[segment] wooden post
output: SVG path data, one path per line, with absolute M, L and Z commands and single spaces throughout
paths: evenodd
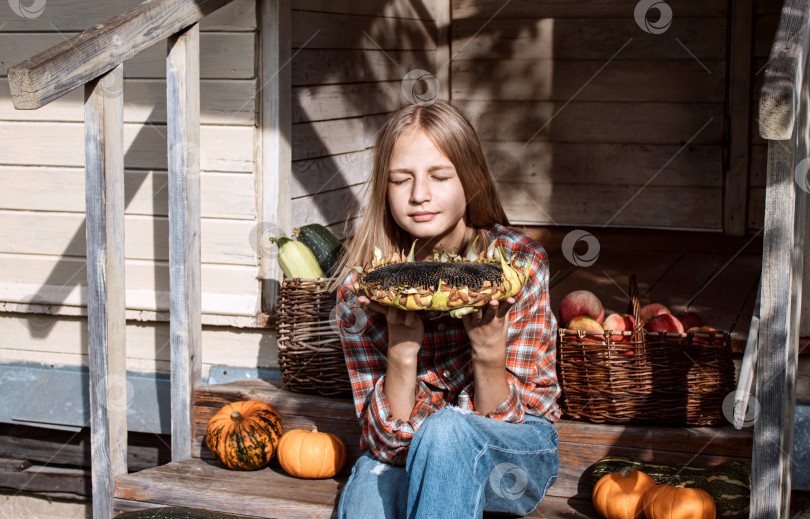
M 736 0 L 729 3 L 731 24 L 729 102 L 729 161 L 724 183 L 724 232 L 729 235 L 740 236 L 745 235 L 747 228 L 748 170 L 749 164 L 751 70 L 754 6 L 753 0 Z
M 115 476 L 127 473 L 126 451 L 127 445 L 127 430 L 126 415 L 128 399 L 126 377 L 124 251 L 124 178 L 123 153 L 123 65 L 118 65 L 99 79 L 88 82 L 85 86 L 86 219 L 89 367 L 90 381 L 91 436 L 93 515 L 95 519 L 111 518 Z
M 751 518 L 788 518 L 791 486 L 790 478 L 794 423 L 796 374 L 798 359 L 798 319 L 801 301 L 803 237 L 805 212 L 804 195 L 795 182 L 795 167 L 808 153 L 807 135 L 808 125 L 808 83 L 805 78 L 801 86 L 801 95 L 795 120 L 793 138 L 787 141 L 769 141 L 768 156 L 765 223 L 763 245 L 763 260 L 760 327 L 756 378 L 761 411 L 755 426 L 755 438 L 752 465 Z
M 170 261 L 170 307 L 172 460 L 191 458 L 194 390 L 201 384 L 201 306 L 200 176 L 199 165 L 200 142 L 199 57 L 199 25 L 195 24 L 168 39 L 167 74 L 167 106 Z
M 266 241 L 269 234 L 291 233 L 291 201 L 290 188 L 292 172 L 291 137 L 291 65 L 290 61 L 291 39 L 291 9 L 289 0 L 260 0 L 261 51 L 260 70 L 260 158 L 258 169 L 260 173 L 259 194 L 261 219 L 257 234 L 257 251 L 259 255 L 262 290 L 263 311 L 271 312 L 276 303 L 283 276 L 276 258 L 276 249 L 271 249 Z

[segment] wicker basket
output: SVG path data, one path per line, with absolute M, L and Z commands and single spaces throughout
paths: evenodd
M 726 333 L 704 334 L 650 333 L 641 328 L 639 296 L 635 276 L 630 277 L 631 313 L 635 316 L 637 327 L 633 332 L 624 332 L 625 339 L 620 342 L 600 333 L 559 329 L 557 372 L 562 389 L 561 408 L 566 417 L 597 423 L 665 424 L 674 425 L 713 425 L 724 423 L 722 405 L 725 398 L 734 388 L 734 367 L 731 355 L 730 335 Z
M 285 278 L 282 284 L 278 309 L 279 315 L 278 338 L 279 366 L 285 388 L 296 392 L 326 395 L 339 395 L 351 393 L 351 387 L 334 313 L 337 292 L 324 290 L 331 278 L 306 279 L 296 278 Z

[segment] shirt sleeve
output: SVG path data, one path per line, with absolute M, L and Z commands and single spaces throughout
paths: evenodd
M 556 340 L 557 322 L 550 308 L 548 291 L 549 281 L 548 257 L 544 250 L 528 237 L 514 245 L 511 250 L 507 250 L 507 254 L 525 258 L 522 264 L 529 265 L 529 274 L 526 282 L 510 312 L 510 323 L 507 335 L 507 351 L 506 364 L 509 396 L 485 416 L 508 422 L 523 422 L 526 412 L 540 416 L 545 416 L 553 422 L 559 419 L 560 411 L 556 402 L 560 392 L 556 374 Z M 474 396 L 474 383 L 467 388 L 471 402 Z
M 418 379 L 415 389 L 415 405 L 410 418 L 406 421 L 391 418 L 389 402 L 384 392 L 388 336 L 385 317 L 377 312 L 365 310 L 356 303 L 356 295 L 350 288 L 357 275 L 351 275 L 344 283 L 337 296 L 336 316 L 351 384 L 356 411 L 362 429 L 361 448 L 369 450 L 378 460 L 396 465 L 405 465 L 410 440 L 421 424 L 439 403 L 441 396 L 433 393 L 424 382 Z

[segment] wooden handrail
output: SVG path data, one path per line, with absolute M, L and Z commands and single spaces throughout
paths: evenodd
M 123 63 L 158 42 L 167 40 L 167 134 L 169 184 L 171 400 L 172 460 L 191 458 L 193 392 L 201 382 L 201 330 L 199 142 L 199 20 L 233 0 L 148 0 L 134 8 L 45 51 L 9 69 L 8 75 L 14 106 L 18 109 L 37 109 L 84 84 L 85 95 L 85 166 L 88 296 L 88 357 L 90 370 L 91 434 L 93 511 L 95 519 L 111 518 L 115 477 L 126 473 L 127 409 L 124 255 Z
M 768 141 L 768 150 L 761 287 L 759 316 L 760 323 L 755 345 L 746 349 L 743 366 L 756 364 L 755 383 L 759 414 L 754 421 L 754 446 L 752 454 L 752 482 L 750 517 L 758 519 L 781 519 L 789 517 L 794 423 L 799 326 L 801 315 L 803 264 L 808 245 L 804 243 L 807 197 L 805 160 L 809 152 L 810 83 L 808 79 L 808 47 L 810 43 L 810 0 L 785 0 L 765 74 L 760 99 L 760 135 Z M 755 351 L 756 359 L 748 358 Z M 740 384 L 750 380 L 746 376 Z
M 125 12 L 52 47 L 10 68 L 7 73 L 13 104 L 16 109 L 37 109 L 78 87 L 105 74 L 120 64 L 155 44 L 164 40 L 190 26 L 233 0 L 155 0 L 142 3 Z
M 810 3 L 806 0 L 786 0 L 783 6 L 778 27 L 764 74 L 759 104 L 759 132 L 762 138 L 769 140 L 786 140 L 791 138 L 798 114 L 802 85 L 810 42 L 810 28 L 807 23 L 810 18 Z

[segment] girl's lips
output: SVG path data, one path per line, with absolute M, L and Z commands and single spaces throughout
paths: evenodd
M 418 222 L 426 222 L 431 220 L 435 217 L 436 213 L 416 213 L 412 215 L 413 219 Z

